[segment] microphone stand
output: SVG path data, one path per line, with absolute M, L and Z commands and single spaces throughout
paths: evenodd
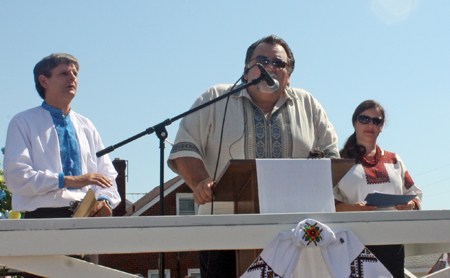
M 155 133 L 159 139 L 160 157 L 160 204 L 159 209 L 160 215 L 164 215 L 164 158 L 165 140 L 168 136 L 168 133 L 165 127 L 171 124 L 171 123 L 180 119 L 188 115 L 214 103 L 231 95 L 241 90 L 257 84 L 263 80 L 265 80 L 263 75 L 259 77 L 254 79 L 250 82 L 237 87 L 233 90 L 207 102 L 203 104 L 193 108 L 173 118 L 169 118 L 162 122 L 152 127 L 148 128 L 144 131 L 129 138 L 114 145 L 112 145 L 96 153 L 96 157 L 100 157 L 115 150 L 116 149 L 137 139 L 145 135 Z M 165 266 L 164 257 L 164 253 L 159 253 L 159 277 L 164 277 L 164 264 Z

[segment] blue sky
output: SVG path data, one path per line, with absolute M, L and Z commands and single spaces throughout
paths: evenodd
M 338 134 L 340 149 L 352 131 L 351 115 L 358 104 L 367 99 L 375 99 L 383 105 L 387 112 L 387 123 L 378 141 L 381 148 L 397 153 L 402 157 L 414 181 L 424 191 L 423 208 L 429 210 L 450 209 L 450 164 L 445 153 L 446 145 L 450 138 L 448 114 L 450 85 L 449 20 L 450 2 L 442 0 L 431 1 L 417 0 L 279 1 L 87 1 L 0 1 L 0 92 L 1 96 L 0 133 L 0 144 L 4 145 L 8 123 L 16 113 L 41 104 L 41 100 L 34 88 L 32 69 L 39 60 L 52 53 L 65 52 L 74 55 L 80 62 L 77 94 L 71 108 L 87 117 L 94 123 L 101 135 L 105 146 L 113 145 L 165 120 L 185 112 L 200 94 L 215 84 L 235 82 L 242 74 L 246 49 L 253 42 L 266 35 L 275 34 L 286 40 L 293 51 L 296 61 L 296 68 L 291 77 L 291 86 L 306 89 L 323 105 Z M 109 157 L 129 160 L 128 193 L 147 193 L 159 184 L 159 141 L 152 133 L 112 152 Z M 168 127 L 169 140 L 174 141 L 179 121 Z M 166 167 L 165 181 L 176 175 Z M 166 144 L 166 155 L 170 152 L 170 145 Z

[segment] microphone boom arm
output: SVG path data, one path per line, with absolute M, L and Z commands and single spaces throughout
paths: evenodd
M 207 102 L 191 109 L 173 118 L 169 118 L 162 122 L 154 126 L 148 128 L 144 131 L 131 137 L 116 144 L 103 149 L 96 153 L 96 157 L 100 157 L 113 151 L 118 148 L 135 140 L 145 135 L 150 135 L 156 131 L 158 138 L 163 139 L 167 138 L 167 132 L 165 127 L 178 120 L 188 115 L 201 109 L 214 103 L 235 93 L 241 90 L 257 84 L 263 80 L 265 80 L 262 75 L 250 82 L 239 86 L 233 90 Z

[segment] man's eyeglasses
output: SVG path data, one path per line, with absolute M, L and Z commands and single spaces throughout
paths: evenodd
M 287 65 L 288 64 L 284 61 L 280 59 L 275 59 L 271 60 L 268 58 L 264 56 L 257 56 L 257 57 L 250 60 L 250 61 L 255 60 L 257 64 L 258 63 L 264 66 L 270 65 L 271 64 L 275 68 L 284 69 Z
M 359 123 L 364 124 L 370 124 L 368 123 L 372 122 L 374 126 L 379 126 L 383 124 L 385 120 L 380 117 L 372 118 L 368 116 L 364 115 L 360 115 L 355 119 L 357 119 Z

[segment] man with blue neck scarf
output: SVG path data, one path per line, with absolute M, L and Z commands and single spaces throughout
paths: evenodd
M 34 77 L 37 91 L 44 100 L 42 105 L 17 114 L 11 121 L 8 130 L 5 151 L 4 164 L 5 180 L 9 190 L 13 193 L 12 198 L 12 206 L 14 211 L 25 212 L 25 218 L 63 218 L 70 217 L 73 213 L 70 209 L 71 202 L 83 199 L 89 189 L 93 189 L 97 202 L 90 216 L 96 217 L 112 215 L 112 209 L 119 204 L 120 198 L 115 180 L 117 174 L 108 155 L 97 158 L 95 153 L 104 148 L 99 135 L 93 124 L 86 118 L 71 110 L 70 104 L 76 94 L 77 84 L 77 75 L 79 67 L 77 59 L 70 55 L 59 53 L 44 58 L 34 67 Z

